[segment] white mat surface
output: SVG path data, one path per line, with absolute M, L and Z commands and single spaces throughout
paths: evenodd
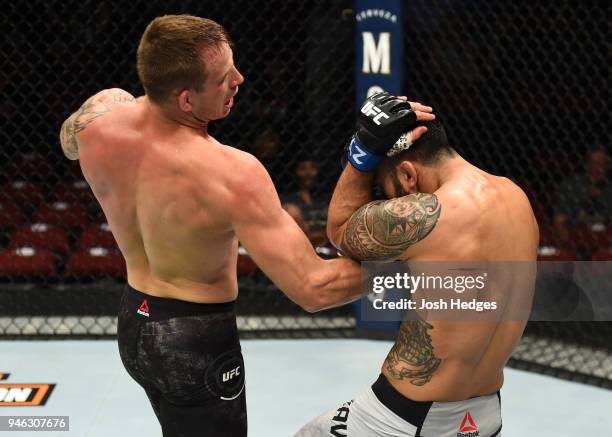
M 161 437 L 161 431 L 143 390 L 125 373 L 114 341 L 0 341 L 0 372 L 12 374 L 5 383 L 53 383 L 57 384 L 46 405 L 41 407 L 0 407 L 0 415 L 70 415 L 70 431 L 35 433 L 41 437 L 61 436 L 90 437 Z M 249 437 L 289 437 L 311 418 L 350 399 L 370 385 L 378 375 L 380 366 L 391 343 L 362 340 L 248 340 L 242 342 L 246 364 Z M 507 368 L 505 385 L 502 391 L 503 437 L 548 436 L 552 437 L 603 436 L 612 435 L 612 391 L 605 390 Z

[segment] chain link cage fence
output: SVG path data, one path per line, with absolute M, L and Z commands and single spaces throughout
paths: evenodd
M 320 256 L 334 256 L 324 236 L 326 207 L 339 173 L 338 160 L 341 149 L 354 130 L 354 29 L 353 2 L 345 0 L 187 1 L 135 1 L 128 3 L 88 0 L 11 2 L 3 4 L 0 85 L 0 157 L 0 334 L 4 337 L 112 336 L 116 333 L 115 314 L 125 277 L 125 267 L 101 211 L 75 163 L 64 159 L 57 138 L 62 121 L 90 96 L 104 88 L 120 87 L 138 96 L 142 94 L 135 70 L 136 47 L 147 24 L 157 15 L 183 13 L 209 17 L 225 25 L 234 41 L 235 62 L 246 78 L 230 118 L 213 124 L 212 132 L 219 140 L 254 153 L 267 168 L 287 209 L 307 231 Z M 511 178 L 527 191 L 541 226 L 541 260 L 612 260 L 612 245 L 610 177 L 605 162 L 610 142 L 610 2 L 593 1 L 524 2 L 412 0 L 404 3 L 405 63 L 405 91 L 410 98 L 433 105 L 446 126 L 453 146 L 466 158 L 487 171 Z M 608 323 L 540 323 L 529 323 L 525 337 L 510 364 L 609 386 L 612 379 L 612 329 Z M 243 334 L 286 335 L 353 335 L 355 322 L 350 305 L 317 315 L 306 315 L 267 280 L 243 251 L 238 264 L 241 294 L 238 304 L 239 324 Z

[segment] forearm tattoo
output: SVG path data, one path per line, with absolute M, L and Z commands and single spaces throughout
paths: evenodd
M 74 160 L 78 159 L 78 144 L 76 135 L 83 130 L 96 119 L 111 111 L 113 103 L 133 102 L 135 99 L 132 95 L 120 89 L 110 89 L 99 93 L 89 99 L 73 114 L 63 123 L 60 133 L 60 141 L 65 155 L 70 159 Z
M 393 347 L 389 353 L 385 362 L 385 366 L 390 376 L 395 379 L 400 380 L 407 379 L 412 384 L 418 386 L 423 386 L 431 380 L 433 374 L 438 368 L 442 360 L 435 356 L 431 338 L 428 331 L 435 328 L 424 320 L 418 320 L 408 320 L 403 322 L 398 333 L 398 336 Z
M 435 194 L 419 193 L 384 201 L 374 201 L 363 206 L 353 214 L 349 220 L 343 237 L 342 248 L 346 255 L 358 260 L 383 260 L 394 259 L 403 253 L 407 248 L 426 237 L 436 225 L 440 215 L 441 207 Z

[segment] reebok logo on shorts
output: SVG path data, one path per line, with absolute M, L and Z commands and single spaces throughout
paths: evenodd
M 149 313 L 149 309 L 148 304 L 146 298 L 142 303 L 137 311 L 138 314 L 148 317 L 150 316 Z
M 469 411 L 465 415 L 459 426 L 459 430 L 457 433 L 457 437 L 476 437 L 480 435 L 478 428 Z

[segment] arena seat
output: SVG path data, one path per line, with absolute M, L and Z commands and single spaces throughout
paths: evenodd
M 70 258 L 67 264 L 64 276 L 73 279 L 77 279 L 109 276 L 119 278 L 126 278 L 126 269 L 125 262 L 122 255 L 118 250 L 101 247 L 91 247 L 84 249 L 77 249 Z
M 10 238 L 9 248 L 14 249 L 21 247 L 32 247 L 38 249 L 46 249 L 64 255 L 69 252 L 69 245 L 66 233 L 63 228 L 44 223 L 37 223 L 24 226 L 14 231 Z
M 104 222 L 105 223 L 95 223 L 88 226 L 84 231 L 79 239 L 77 246 L 80 249 L 86 249 L 92 247 L 100 247 L 112 249 L 117 249 L 117 245 L 108 223 Z
M 552 246 L 540 246 L 538 249 L 538 261 L 573 261 L 577 260 L 577 255 L 574 250 Z
M 257 267 L 255 263 L 249 255 L 245 248 L 243 246 L 239 246 L 238 251 L 237 268 L 237 272 L 239 276 L 249 276 L 254 274 L 257 269 Z
M 13 160 L 6 170 L 9 177 L 14 179 L 31 178 L 38 181 L 45 181 L 54 170 L 48 159 L 36 153 L 23 153 L 14 157 Z
M 551 246 L 558 247 L 564 245 L 560 237 L 556 231 L 550 226 L 544 225 L 540 225 L 540 246 Z
M 78 203 L 86 207 L 96 202 L 96 199 L 88 184 L 84 179 L 64 183 L 58 186 L 53 196 L 54 199 L 61 202 L 74 203 Z
M 11 203 L 6 202 L 2 202 L 0 205 L 0 229 L 15 229 L 23 224 L 23 216 L 21 211 L 18 207 Z
M 12 203 L 22 208 L 28 208 L 35 209 L 44 199 L 43 193 L 38 184 L 21 180 L 16 180 L 2 185 L 0 188 L 0 202 Z
M 54 277 L 57 273 L 56 258 L 49 250 L 35 248 L 34 247 L 19 247 L 10 249 L 0 252 L 0 277 L 5 278 L 19 278 L 32 280 L 37 278 L 42 279 Z
M 43 204 L 34 215 L 33 221 L 37 223 L 46 223 L 50 225 L 61 227 L 68 229 L 78 229 L 80 230 L 86 227 L 90 222 L 86 211 L 84 207 L 77 203 L 58 202 L 60 201 L 49 204 Z
M 582 225 L 570 233 L 570 240 L 572 245 L 578 250 L 582 250 L 591 253 L 597 252 L 600 249 L 604 249 L 612 245 L 612 226 L 607 226 L 601 223 L 597 223 L 590 225 Z
M 602 249 L 597 250 L 592 256 L 591 259 L 593 261 L 612 261 L 612 244 L 610 247 Z

